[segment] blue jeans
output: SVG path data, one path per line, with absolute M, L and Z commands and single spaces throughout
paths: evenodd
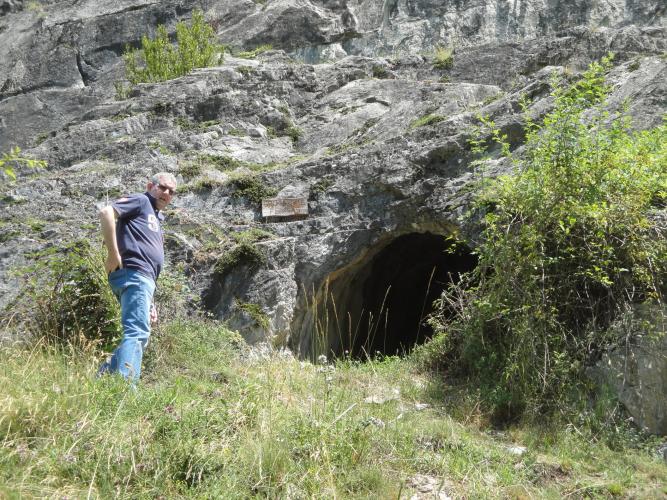
M 113 292 L 121 304 L 121 321 L 123 329 L 123 338 L 108 360 L 101 365 L 98 374 L 111 373 L 119 373 L 125 378 L 133 382 L 139 379 L 141 372 L 142 357 L 150 335 L 150 311 L 155 285 L 153 280 L 133 269 L 119 269 L 109 274 L 108 279 Z

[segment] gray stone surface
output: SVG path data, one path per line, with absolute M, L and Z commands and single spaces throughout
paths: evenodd
M 600 361 L 591 372 L 592 377 L 597 381 L 608 385 L 618 397 L 639 428 L 654 434 L 667 435 L 667 401 L 664 397 L 667 393 L 667 309 L 641 305 L 619 320 L 613 329 L 619 338 L 619 346 L 605 353 Z

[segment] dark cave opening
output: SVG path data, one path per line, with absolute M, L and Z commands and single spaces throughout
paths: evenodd
M 360 359 L 382 355 L 400 355 L 411 351 L 414 346 L 422 343 L 434 334 L 425 320 L 432 311 L 432 304 L 452 280 L 457 280 L 461 273 L 472 270 L 478 261 L 467 247 L 459 243 L 455 245 L 443 235 L 428 233 L 410 233 L 396 238 L 375 252 L 369 252 L 368 257 L 336 274 L 336 278 L 328 284 L 328 325 L 325 351 L 334 356 L 349 356 Z
M 354 357 L 365 357 L 379 353 L 387 355 L 403 354 L 432 336 L 433 332 L 425 320 L 432 311 L 432 305 L 451 281 L 458 279 L 460 273 L 472 270 L 476 264 L 476 259 L 466 248 L 452 246 L 451 241 L 442 236 L 429 233 L 411 233 L 397 238 L 378 253 L 369 264 L 370 272 L 363 285 L 362 292 L 362 313 L 359 319 L 358 331 L 352 346 L 346 346 Z

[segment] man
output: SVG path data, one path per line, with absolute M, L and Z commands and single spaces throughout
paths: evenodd
M 162 172 L 154 175 L 147 185 L 147 191 L 142 194 L 134 194 L 117 200 L 100 211 L 103 238 L 108 252 L 105 267 L 110 285 L 121 306 L 122 340 L 111 356 L 99 369 L 99 374 L 117 373 L 134 383 L 140 378 L 143 353 L 150 334 L 150 323 L 157 320 L 157 312 L 151 304 L 156 282 L 164 262 L 163 235 L 160 224 L 164 217 L 161 212 L 171 201 L 176 191 L 176 181 L 173 174 Z

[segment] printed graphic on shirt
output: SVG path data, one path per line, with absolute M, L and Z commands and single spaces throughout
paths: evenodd
M 155 215 L 153 214 L 149 214 L 148 217 L 148 225 L 149 229 L 155 232 L 159 232 L 159 227 L 157 219 Z

